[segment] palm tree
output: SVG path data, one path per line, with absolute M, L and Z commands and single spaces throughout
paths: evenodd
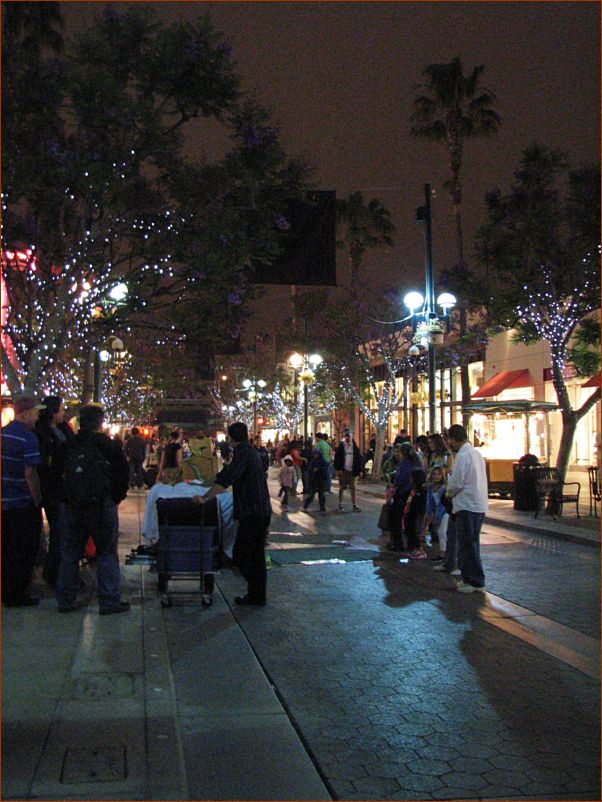
M 356 292 L 363 255 L 369 248 L 386 247 L 391 247 L 393 243 L 392 235 L 396 229 L 390 220 L 390 213 L 377 199 L 373 199 L 366 205 L 364 201 L 362 192 L 358 191 L 350 194 L 347 199 L 337 201 L 337 222 L 340 227 L 344 227 L 343 237 L 337 243 L 338 247 L 345 247 L 348 252 L 351 269 L 350 285 L 352 296 Z
M 19 50 L 21 57 L 40 57 L 42 50 L 46 49 L 56 54 L 62 53 L 64 44 L 61 31 L 64 25 L 59 2 L 2 2 L 3 30 L 3 48 L 12 54 Z
M 494 94 L 479 83 L 484 69 L 483 65 L 475 66 L 471 74 L 465 77 L 460 57 L 447 64 L 431 64 L 425 68 L 426 83 L 420 87 L 425 92 L 414 99 L 414 111 L 411 117 L 411 130 L 414 135 L 445 143 L 448 149 L 451 178 L 445 185 L 451 195 L 456 228 L 457 266 L 464 267 L 464 255 L 461 219 L 462 187 L 461 176 L 464 140 L 479 136 L 491 136 L 499 131 L 500 117 L 492 107 L 496 99 Z
M 467 313 L 470 279 L 465 263 L 461 214 L 462 192 L 461 172 L 462 168 L 464 141 L 469 138 L 480 136 L 492 136 L 499 130 L 500 117 L 492 107 L 496 99 L 494 93 L 481 85 L 480 80 L 484 69 L 483 65 L 475 66 L 471 74 L 465 77 L 461 59 L 457 57 L 447 64 L 431 64 L 425 68 L 426 83 L 419 87 L 424 92 L 414 99 L 414 109 L 411 119 L 411 130 L 414 135 L 445 143 L 448 151 L 451 176 L 445 185 L 451 196 L 455 223 L 456 255 L 456 264 L 447 274 L 465 299 L 459 305 L 459 329 L 461 338 L 465 335 L 467 328 Z M 460 367 L 463 405 L 470 400 L 468 365 L 464 364 Z M 467 426 L 470 415 L 464 411 L 463 422 Z

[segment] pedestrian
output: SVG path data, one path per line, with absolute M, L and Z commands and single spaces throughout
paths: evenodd
M 333 475 L 333 459 L 334 453 L 328 441 L 328 435 L 325 433 L 316 433 L 317 443 L 316 441 L 316 446 L 321 453 L 327 465 L 326 480 L 325 492 L 330 493 Z
M 65 420 L 65 410 L 63 399 L 58 396 L 46 396 L 44 400 L 45 408 L 40 411 L 39 417 L 34 427 L 34 431 L 39 439 L 41 462 L 38 467 L 42 504 L 49 527 L 48 548 L 43 567 L 43 578 L 53 589 L 56 585 L 60 558 L 60 544 L 63 519 L 60 509 L 60 484 L 53 469 L 55 458 L 60 445 L 75 436 L 71 427 Z
M 449 427 L 448 440 L 451 449 L 456 455 L 452 472 L 448 480 L 446 495 L 452 498 L 454 525 L 458 546 L 458 559 L 462 580 L 457 587 L 458 591 L 465 593 L 485 590 L 485 578 L 480 555 L 480 533 L 485 514 L 488 508 L 488 489 L 485 462 L 480 452 L 469 443 L 466 430 L 463 426 L 455 424 Z
M 288 511 L 288 505 L 289 495 L 296 477 L 296 476 L 291 455 L 286 455 L 283 459 L 282 467 L 279 473 L 280 491 L 278 496 L 283 498 L 281 503 L 283 512 Z
M 2 603 L 7 607 L 36 606 L 40 600 L 30 594 L 30 587 L 42 529 L 40 484 L 37 469 L 41 461 L 38 437 L 32 432 L 40 411 L 46 408 L 28 395 L 13 401 L 14 419 L 1 430 L 2 499 L 1 504 L 2 532 L 1 555 L 2 559 L 1 574 L 2 585 L 1 590 Z
M 438 467 L 443 469 L 445 475 L 450 472 L 453 461 L 450 451 L 443 437 L 438 433 L 434 433 L 428 437 L 428 444 L 427 451 L 428 455 L 427 482 L 430 482 L 430 477 L 434 468 Z
M 146 456 L 147 445 L 145 438 L 141 436 L 140 431 L 137 427 L 133 427 L 131 431 L 131 435 L 124 446 L 125 453 L 129 464 L 129 485 L 131 488 L 136 487 L 139 489 L 144 487 L 144 476 L 143 467 Z
M 402 427 L 399 431 L 396 437 L 395 437 L 393 445 L 400 445 L 405 442 L 411 442 L 411 438 L 410 438 L 406 429 Z
M 320 512 L 326 512 L 325 499 L 325 492 L 327 477 L 328 466 L 320 450 L 315 448 L 308 463 L 307 474 L 307 490 L 303 504 L 303 510 L 307 511 L 315 496 L 317 491 L 318 494 Z
M 294 439 L 289 446 L 288 454 L 292 457 L 294 470 L 295 470 L 295 481 L 291 493 L 292 496 L 296 495 L 299 481 L 302 481 L 302 466 L 305 462 L 305 458 L 301 456 L 298 440 Z
M 400 444 L 399 448 L 401 459 L 394 476 L 393 483 L 393 500 L 390 518 L 391 541 L 386 549 L 393 551 L 403 551 L 403 516 L 406 502 L 412 488 L 411 474 L 415 471 L 422 470 L 422 464 L 410 441 L 405 441 Z
M 409 559 L 426 559 L 427 556 L 422 546 L 421 537 L 426 506 L 426 497 L 427 493 L 425 485 L 426 475 L 423 470 L 419 469 L 410 473 L 411 489 L 404 508 L 402 527 L 407 541 L 408 555 Z
M 79 583 L 79 566 L 89 535 L 95 543 L 97 565 L 97 585 L 99 614 L 106 615 L 127 612 L 130 608 L 129 602 L 120 600 L 120 571 L 117 547 L 119 532 L 118 505 L 126 497 L 129 483 L 129 467 L 123 448 L 102 431 L 105 413 L 99 405 L 87 405 L 80 410 L 80 426 L 78 434 L 59 448 L 56 459 L 56 471 L 62 482 L 62 510 L 65 517 L 65 528 L 61 542 L 61 554 L 56 591 L 59 612 L 66 613 L 79 609 L 76 599 Z
M 181 440 L 181 433 L 179 429 L 175 429 L 170 434 L 169 439 L 163 453 L 158 473 L 157 482 L 167 484 L 174 485 L 182 481 L 183 473 L 182 465 L 183 459 Z
M 337 448 L 335 454 L 334 462 L 339 482 L 339 510 L 343 510 L 342 502 L 344 490 L 349 486 L 352 502 L 352 508 L 354 512 L 362 512 L 356 502 L 356 478 L 361 474 L 362 468 L 362 458 L 361 453 L 357 445 L 351 436 L 350 430 L 346 429 L 343 439 Z
M 426 540 L 426 536 L 429 529 L 437 536 L 439 548 L 438 560 L 444 560 L 445 558 L 449 517 L 450 501 L 446 495 L 446 482 L 445 473 L 442 467 L 437 466 L 432 468 L 430 475 L 430 481 L 427 485 L 427 496 L 426 511 L 421 539 Z M 445 571 L 445 564 L 440 565 L 434 567 L 436 571 Z
M 396 470 L 401 460 L 401 450 L 399 446 L 392 447 L 392 450 L 390 456 L 383 464 L 381 470 L 381 480 L 388 484 L 392 484 Z
M 414 449 L 416 453 L 420 459 L 424 469 L 426 473 L 428 466 L 428 437 L 425 435 L 419 435 L 415 440 L 414 445 Z
M 265 548 L 272 511 L 265 472 L 259 455 L 249 441 L 247 426 L 242 422 L 235 422 L 229 426 L 228 432 L 234 447 L 233 460 L 216 475 L 214 484 L 205 496 L 193 496 L 193 502 L 202 504 L 224 491 L 229 487 L 233 486 L 233 516 L 238 522 L 238 533 L 234 547 L 233 560 L 247 582 L 247 591 L 245 595 L 235 597 L 235 602 L 240 605 L 264 606 L 266 602 L 266 590 L 267 578 Z
M 263 444 L 261 439 L 261 435 L 256 435 L 254 439 L 254 446 L 259 454 L 261 460 L 265 470 L 266 476 L 267 476 L 269 468 L 270 461 L 269 452 Z

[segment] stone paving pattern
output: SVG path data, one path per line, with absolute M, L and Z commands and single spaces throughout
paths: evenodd
M 598 686 L 595 681 L 478 619 L 479 595 L 462 597 L 444 583 L 436 594 L 396 574 L 399 567 L 356 562 L 343 565 L 277 567 L 269 573 L 270 604 L 265 609 L 236 611 L 239 621 L 337 799 L 449 799 L 514 798 L 599 798 Z M 240 589 L 240 580 L 226 573 L 219 579 L 228 599 Z

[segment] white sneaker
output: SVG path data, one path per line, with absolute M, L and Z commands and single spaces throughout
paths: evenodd
M 433 567 L 433 570 L 439 572 L 447 572 L 449 573 L 448 569 L 443 565 L 445 564 L 438 564 Z
M 457 584 L 457 591 L 464 593 L 483 592 L 486 590 L 484 586 L 482 587 L 476 587 L 466 583 L 462 582 Z
M 449 573 L 453 576 L 461 576 L 461 570 L 457 568 L 455 569 L 454 569 Z

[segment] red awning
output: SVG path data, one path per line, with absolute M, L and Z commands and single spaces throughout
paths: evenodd
M 589 380 L 580 386 L 583 388 L 591 388 L 600 387 L 600 374 L 598 373 L 588 379 Z
M 472 395 L 472 399 L 483 398 L 487 398 L 496 396 L 506 389 L 534 386 L 528 369 L 521 369 L 523 370 L 505 371 L 496 374 L 483 385 L 477 392 Z

